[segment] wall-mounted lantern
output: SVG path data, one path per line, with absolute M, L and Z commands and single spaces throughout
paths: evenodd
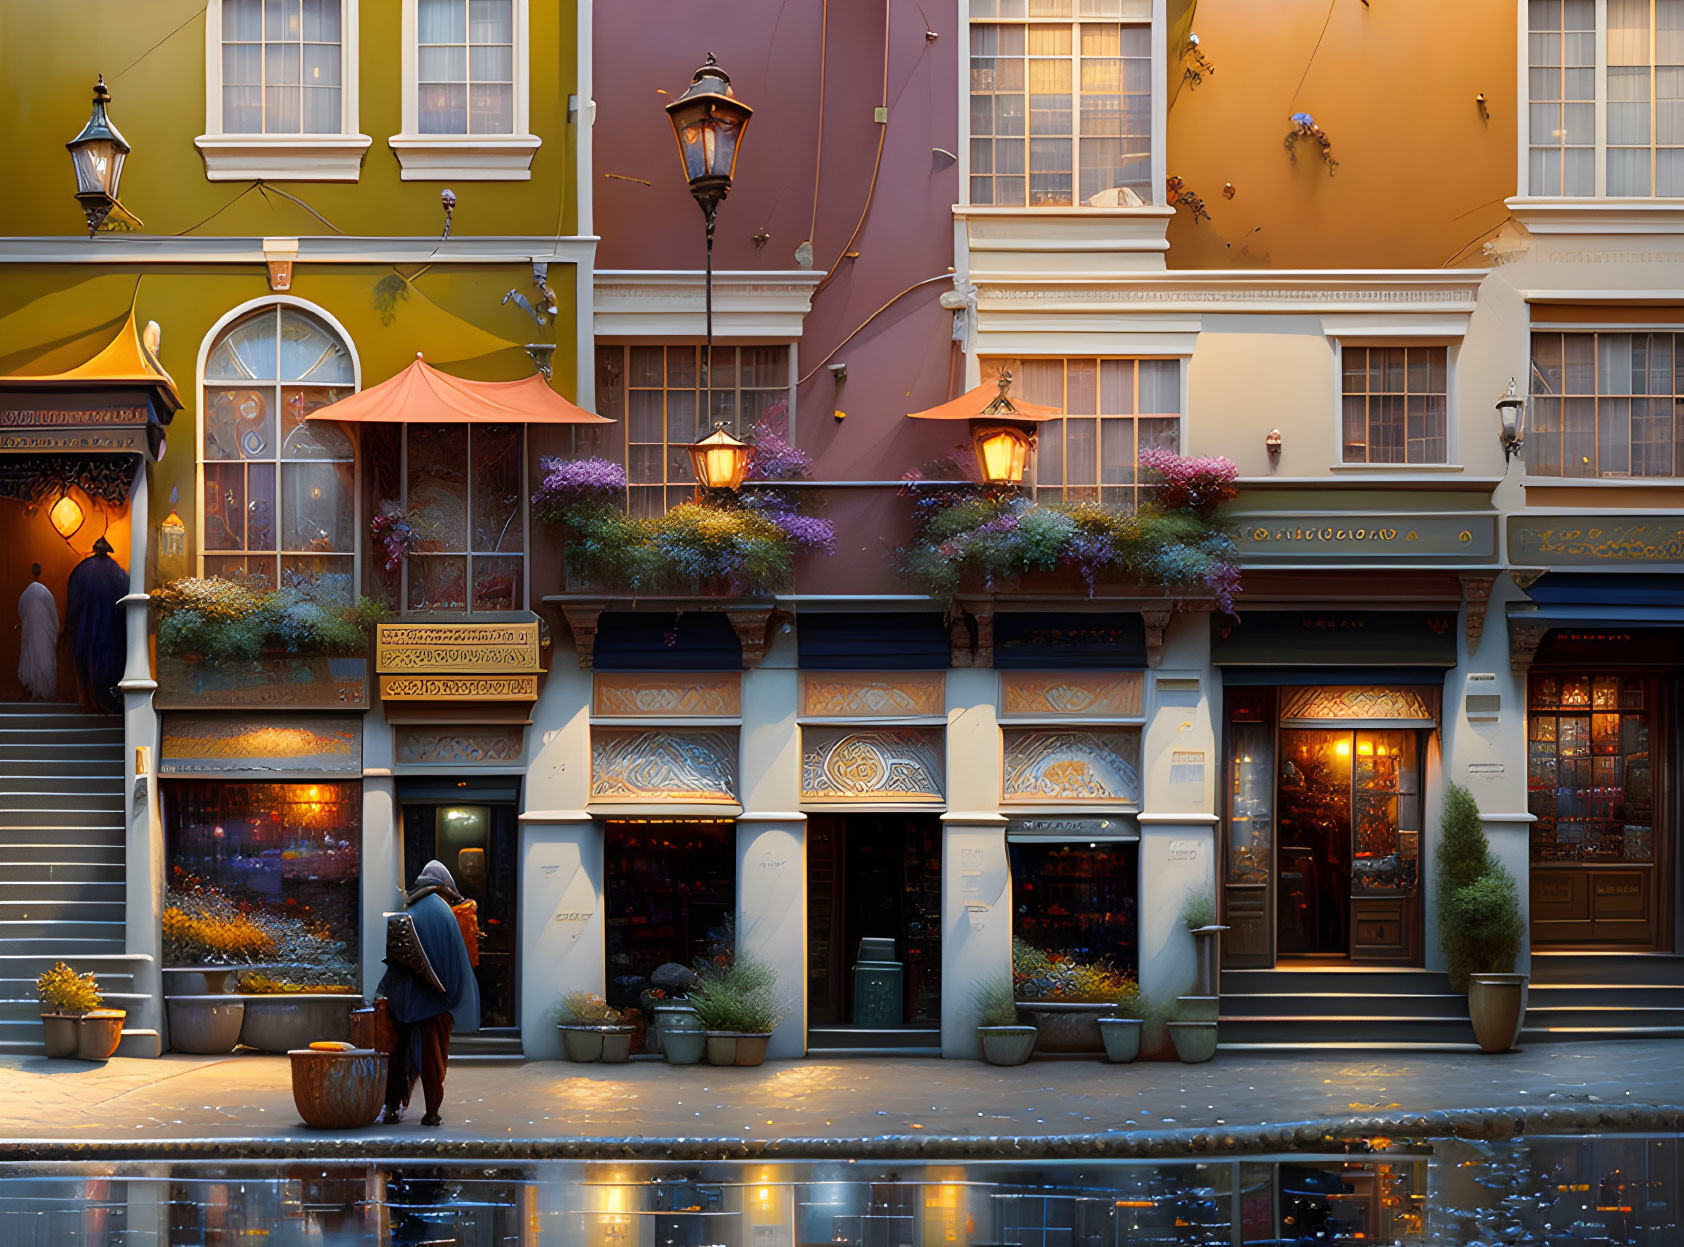
M 1500 419 L 1499 437 L 1505 453 L 1505 463 L 1523 449 L 1525 416 L 1525 399 L 1518 393 L 1516 381 L 1511 377 L 1505 393 L 1497 402 L 1496 406 Z
M 1020 484 L 1024 478 L 1030 453 L 1034 448 L 1036 426 L 1045 420 L 1059 418 L 1064 414 L 1053 408 L 1014 400 L 1008 394 L 1013 379 L 1011 371 L 1002 372 L 994 383 L 997 393 L 990 395 L 987 383 L 935 408 L 909 415 L 912 419 L 967 420 L 970 425 L 974 455 L 984 484 L 999 486 Z
M 693 469 L 698 485 L 698 490 L 735 490 L 740 487 L 753 460 L 755 448 L 737 439 L 720 422 L 709 436 L 688 447 Z
M 76 181 L 76 199 L 82 207 L 92 236 L 104 223 L 114 209 L 120 209 L 118 195 L 123 166 L 131 147 L 109 120 L 106 109 L 110 96 L 100 74 L 95 89 L 90 117 L 81 132 L 65 146 L 71 154 Z
M 68 488 L 61 494 L 48 511 L 48 519 L 57 533 L 67 541 L 78 532 L 86 521 L 86 509 Z

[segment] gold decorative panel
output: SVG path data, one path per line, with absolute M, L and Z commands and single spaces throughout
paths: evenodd
M 399 764 L 434 765 L 517 765 L 522 762 L 524 729 L 521 725 L 447 726 L 418 726 L 394 728 L 394 757 Z
M 592 730 L 591 747 L 592 758 L 591 797 L 592 801 L 723 803 L 737 802 L 737 734 L 735 730 L 686 729 L 597 729 Z
M 240 717 L 193 716 L 168 714 L 163 717 L 159 749 L 159 774 L 209 774 L 233 772 L 334 772 L 360 775 L 362 770 L 361 725 L 358 718 L 326 718 L 289 715 L 263 721 Z
M 1142 672 L 1122 672 L 1063 674 L 1026 671 L 1002 672 L 1002 710 L 1005 715 L 1033 717 L 1050 716 L 1138 717 L 1142 714 L 1144 677 Z
M 1003 729 L 1004 745 L 1003 800 L 1008 803 L 1073 804 L 1092 803 L 1138 805 L 1141 791 L 1139 764 L 1141 732 L 1137 727 L 1105 731 L 1086 731 L 1070 728 L 1007 728 Z
M 810 802 L 857 801 L 938 803 L 943 800 L 943 728 L 884 728 L 862 729 L 807 727 L 802 730 L 802 800 Z
M 538 694 L 538 674 L 520 675 L 420 674 L 416 675 L 380 675 L 380 696 L 388 700 L 465 700 L 488 701 L 536 701 Z
M 897 673 L 881 674 L 836 672 L 838 673 L 804 673 L 802 714 L 816 717 L 871 717 L 938 716 L 945 712 L 945 675 L 941 672 Z
M 740 673 L 731 672 L 681 675 L 600 673 L 594 676 L 593 714 L 600 717 L 731 717 L 741 714 Z
M 1297 723 L 1352 720 L 1420 724 L 1433 724 L 1437 718 L 1435 700 L 1421 689 L 1402 687 L 1363 686 L 1313 686 L 1282 689 L 1280 718 L 1283 723 Z
M 497 623 L 385 623 L 378 625 L 376 645 L 376 670 L 380 673 L 484 673 L 503 674 L 541 671 L 541 638 L 539 621 L 531 620 Z
M 210 662 L 163 656 L 157 659 L 158 689 L 153 702 L 157 708 L 202 711 L 210 709 L 353 710 L 367 708 L 369 675 L 366 657 L 309 657 L 294 655 L 276 655 L 248 661 Z

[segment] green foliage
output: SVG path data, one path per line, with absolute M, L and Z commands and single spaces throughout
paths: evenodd
M 79 1014 L 100 1008 L 103 1002 L 98 989 L 96 978 L 92 973 L 78 975 L 71 967 L 60 960 L 36 979 L 38 996 L 45 1012 Z
M 983 1027 L 1014 1026 L 1019 1024 L 1019 1017 L 1012 980 L 1002 974 L 979 983 L 973 994 L 973 1003 L 978 1016 L 978 1025 Z
M 1038 949 L 1017 937 L 1013 938 L 1013 988 L 1018 999 L 1080 1003 L 1125 1003 L 1138 996 L 1138 985 L 1134 980 L 1102 959 L 1091 964 Z
M 271 590 L 250 579 L 178 578 L 152 594 L 158 617 L 157 633 L 159 654 L 171 657 L 195 655 L 214 663 L 256 660 L 269 648 L 306 656 L 356 655 L 365 652 L 374 626 L 390 615 L 386 605 L 365 596 L 349 607 L 316 584 L 302 581 Z
M 1182 909 L 1181 918 L 1183 923 L 1189 931 L 1194 931 L 1217 923 L 1216 907 L 1210 895 L 1202 891 L 1195 891 L 1189 895 Z
M 698 982 L 688 993 L 687 1002 L 694 1008 L 702 1028 L 707 1030 L 754 1034 L 771 1032 L 783 1018 L 785 1010 L 776 993 L 776 974 L 771 967 L 749 955 L 739 955 L 724 963 L 704 963 L 698 966 Z
M 1511 875 L 1490 853 L 1476 801 L 1466 788 L 1453 784 L 1447 788 L 1442 815 L 1442 834 L 1434 857 L 1439 888 L 1437 911 L 1439 933 L 1451 986 L 1465 992 L 1471 973 L 1511 973 L 1521 943 L 1523 927 L 1517 884 Z
M 593 1026 L 620 1025 L 624 1023 L 624 1016 L 621 1011 L 607 1003 L 603 997 L 597 994 L 581 991 L 575 991 L 564 994 L 562 1003 L 561 1022 L 565 1025 L 584 1025 Z

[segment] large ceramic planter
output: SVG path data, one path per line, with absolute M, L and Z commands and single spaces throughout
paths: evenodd
M 770 1033 L 748 1033 L 713 1031 L 706 1031 L 708 1064 L 716 1066 L 758 1066 L 765 1060 Z
M 629 1059 L 630 1041 L 636 1028 L 628 1025 L 591 1025 L 564 1023 L 558 1026 L 562 1036 L 564 1056 L 567 1060 L 580 1063 L 604 1062 L 613 1063 L 623 1062 Z
M 200 1054 L 223 1054 L 233 1051 L 238 1042 L 244 1021 L 245 1003 L 240 997 L 223 995 L 167 996 L 165 1000 L 171 1050 L 179 1053 Z
M 652 1053 L 662 1053 L 666 1034 L 679 1029 L 700 1029 L 700 1023 L 692 1006 L 684 1003 L 673 1002 L 664 1004 L 653 1004 L 648 1011 L 649 1024 L 646 1030 L 645 1050 Z
M 350 1013 L 363 1004 L 359 996 L 347 994 L 291 993 L 240 996 L 245 1005 L 240 1042 L 261 1051 L 282 1054 L 304 1048 L 317 1041 L 348 1041 L 350 1034 Z
M 1515 973 L 1471 974 L 1469 981 L 1469 1011 L 1476 1039 L 1485 1052 L 1503 1052 L 1511 1050 L 1518 1040 L 1526 1008 L 1528 975 Z
M 1107 1060 L 1113 1063 L 1129 1063 L 1134 1061 L 1139 1054 L 1143 1021 L 1137 1018 L 1101 1017 L 1096 1023 L 1102 1039 Z
M 61 1013 L 43 1013 L 41 1017 L 44 1030 L 44 1046 L 47 1057 L 54 1059 L 71 1059 L 77 1057 L 78 1045 L 78 1015 Z
M 1035 1049 L 1038 1031 L 1035 1026 L 1014 1025 L 1010 1026 L 981 1026 L 977 1027 L 983 1060 L 991 1065 L 1012 1066 L 1024 1064 Z
M 1115 1003 L 1078 1003 L 1055 1001 L 1020 1001 L 1018 1005 L 1019 1012 L 1030 1019 L 1040 1034 L 1034 1050 L 1046 1053 L 1097 1053 L 1103 1050 L 1103 1042 L 1097 1020 L 1116 1009 Z
M 357 1129 L 373 1124 L 382 1107 L 387 1081 L 387 1055 L 366 1049 L 328 1051 L 305 1048 L 289 1052 L 295 1104 L 304 1123 L 318 1129 Z
M 1218 1042 L 1217 1023 L 1213 1021 L 1171 1021 L 1167 1025 L 1177 1058 L 1184 1063 L 1202 1063 L 1210 1060 L 1215 1054 Z
M 694 1028 L 666 1030 L 662 1037 L 663 1054 L 668 1063 L 676 1065 L 691 1065 L 700 1063 L 707 1054 L 708 1034 L 698 1026 Z
M 121 1040 L 126 1011 L 115 1009 L 96 1009 L 81 1015 L 77 1021 L 77 1058 L 89 1061 L 105 1061 L 114 1055 Z

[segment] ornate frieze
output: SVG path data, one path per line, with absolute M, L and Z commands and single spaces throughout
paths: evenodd
M 1127 718 L 1141 716 L 1144 678 L 1141 672 L 1118 672 L 1062 674 L 1033 671 L 1002 672 L 1002 713 L 1007 716 L 1026 717 L 1054 717 L 1085 716 Z
M 808 802 L 851 801 L 940 803 L 944 797 L 942 747 L 943 737 L 941 728 L 880 728 L 862 729 L 807 727 L 802 730 L 802 800 Z
M 601 718 L 654 719 L 707 719 L 728 718 L 743 713 L 742 678 L 736 671 L 720 671 L 689 675 L 680 675 L 597 672 L 591 703 L 591 713 Z
M 808 672 L 803 675 L 802 714 L 814 717 L 874 717 L 939 716 L 945 711 L 945 674 L 938 671 L 878 674 L 846 672 Z
M 368 661 L 361 657 L 308 657 L 296 655 L 276 655 L 249 661 L 207 662 L 159 655 L 156 663 L 158 690 L 153 701 L 157 708 L 186 710 L 271 708 L 291 710 L 361 709 L 367 707 Z
M 537 674 L 523 675 L 420 674 L 414 675 L 380 675 L 380 696 L 387 700 L 467 700 L 490 701 L 535 701 L 538 695 L 538 678 Z
M 591 800 L 605 802 L 646 802 L 735 803 L 737 799 L 737 734 L 734 730 L 692 729 L 596 729 L 592 730 Z
M 325 772 L 360 774 L 362 769 L 361 731 L 358 719 L 287 716 L 283 722 L 239 717 L 168 715 L 163 716 L 159 747 L 158 773 L 168 775 Z
M 1003 800 L 1008 803 L 1094 803 L 1139 805 L 1141 787 L 1139 769 L 1141 730 L 1135 727 L 1104 731 L 1087 731 L 1071 728 L 1004 728 Z
M 1436 708 L 1421 689 L 1406 687 L 1363 686 L 1315 686 L 1282 689 L 1280 717 L 1283 724 L 1323 721 L 1365 720 L 1420 724 L 1436 722 Z
M 376 649 L 376 670 L 380 673 L 501 673 L 541 671 L 541 638 L 539 621 L 531 620 L 501 623 L 385 623 L 378 626 Z
M 519 725 L 477 725 L 456 727 L 408 726 L 394 728 L 394 758 L 400 764 L 429 765 L 518 765 L 523 759 L 523 727 Z
M 1676 563 L 1684 559 L 1684 520 L 1675 515 L 1548 514 L 1510 516 L 1508 520 L 1508 551 L 1511 562 L 1522 566 L 1587 567 L 1641 563 Z

